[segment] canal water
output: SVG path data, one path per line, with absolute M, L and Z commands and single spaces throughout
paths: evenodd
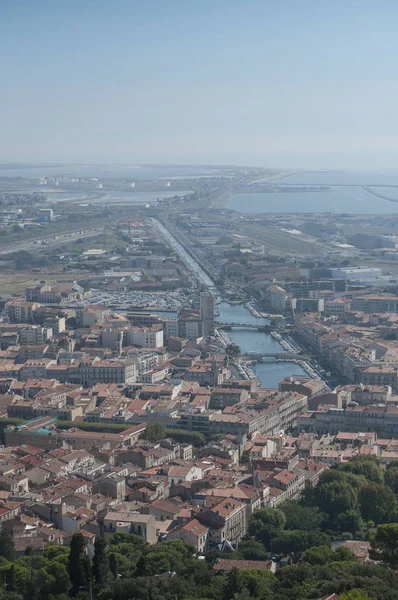
M 230 339 L 239 346 L 244 353 L 252 351 L 262 353 L 277 351 L 283 351 L 281 345 L 269 334 L 250 329 L 240 328 L 229 332 Z M 258 363 L 254 366 L 255 372 L 261 382 L 262 387 L 274 388 L 278 386 L 278 382 L 285 377 L 290 375 L 307 376 L 305 372 L 298 364 L 290 362 L 278 362 L 274 359 L 266 362 Z M 188 254 L 184 248 L 166 228 L 157 219 L 152 219 L 153 223 L 167 240 L 189 268 L 194 270 L 204 284 L 216 295 L 218 294 L 213 282 L 194 259 Z M 221 322 L 256 324 L 268 324 L 269 320 L 262 318 L 255 318 L 248 309 L 241 305 L 232 305 L 226 302 L 221 302 L 218 306 L 219 314 L 216 318 Z
M 167 229 L 156 219 L 152 218 L 151 220 L 171 246 L 179 255 L 189 269 L 196 272 L 202 283 L 212 290 L 213 293 L 216 293 L 213 281 L 194 259 L 187 253 L 185 249 Z
M 281 345 L 269 334 L 250 329 L 238 328 L 228 333 L 232 341 L 240 347 L 242 352 L 266 352 L 283 351 Z M 293 375 L 298 376 L 307 376 L 306 372 L 298 364 L 290 362 L 279 362 L 271 360 L 266 362 L 258 363 L 253 366 L 256 373 L 261 382 L 262 387 L 274 388 L 278 386 L 278 382 L 285 377 Z M 222 322 L 248 323 L 269 324 L 268 320 L 264 318 L 260 319 L 253 316 L 248 309 L 240 305 L 232 305 L 222 301 L 218 306 L 220 316 L 216 319 Z

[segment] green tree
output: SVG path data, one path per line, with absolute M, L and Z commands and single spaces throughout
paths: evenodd
M 310 548 L 304 552 L 301 558 L 305 562 L 312 565 L 325 565 L 334 562 L 357 562 L 357 558 L 348 548 L 341 546 L 334 551 L 333 552 L 329 546 L 319 546 Z
M 13 539 L 12 535 L 9 530 L 3 529 L 0 533 L 0 556 L 5 558 L 10 561 L 14 560 L 15 556 L 15 548 Z
M 239 543 L 238 554 L 245 560 L 254 560 L 258 561 L 267 560 L 268 556 L 263 544 L 253 539 L 243 540 Z
M 112 545 L 127 544 L 131 544 L 135 546 L 140 547 L 145 546 L 145 542 L 142 536 L 126 533 L 115 533 L 110 540 L 110 544 Z
M 242 575 L 238 569 L 234 568 L 228 573 L 224 590 L 223 595 L 223 600 L 234 600 L 235 594 L 239 594 L 244 590 Z
M 199 432 L 184 430 L 167 429 L 166 432 L 167 437 L 171 437 L 174 440 L 180 443 L 186 443 L 191 444 L 196 447 L 204 444 L 206 440 L 203 434 Z
M 347 463 L 340 467 L 341 470 L 350 472 L 359 475 L 363 475 L 369 481 L 380 484 L 384 484 L 384 471 L 380 468 L 378 459 L 374 456 L 369 456 L 365 455 L 356 457 L 355 457 Z
M 225 349 L 226 355 L 226 356 L 230 358 L 234 358 L 238 357 L 241 353 L 241 350 L 239 346 L 233 343 L 227 345 Z
M 386 469 L 385 474 L 385 484 L 389 486 L 397 496 L 398 492 L 398 466 L 393 466 L 395 467 L 388 468 Z
M 255 512 L 252 517 L 249 526 L 249 534 L 255 537 L 257 541 L 262 542 L 267 548 L 274 537 L 277 537 L 284 529 L 286 522 L 286 518 L 284 513 L 282 510 L 275 508 L 264 508 Z
M 342 532 L 348 532 L 354 535 L 359 531 L 363 529 L 364 524 L 359 511 L 355 509 L 351 509 L 338 515 L 335 520 L 335 524 L 338 531 Z
M 135 573 L 136 577 L 142 577 L 148 575 L 148 561 L 146 556 L 142 555 L 139 559 L 136 565 L 136 571 Z
M 16 591 L 16 577 L 15 566 L 16 565 L 12 564 L 6 573 L 6 582 L 8 592 L 12 592 Z
M 398 523 L 394 523 L 392 524 L 383 524 L 378 526 L 375 534 L 371 539 L 372 548 L 374 557 L 378 560 L 380 560 L 393 569 L 398 569 Z
M 391 522 L 398 509 L 398 503 L 395 495 L 391 489 L 387 486 L 380 485 L 375 483 L 371 483 L 360 491 L 360 499 L 361 513 L 364 519 L 373 521 L 378 524 Z
M 43 582 L 41 589 L 42 596 L 53 596 L 57 598 L 62 593 L 69 590 L 70 586 L 70 581 L 67 567 L 56 560 L 48 562 L 45 567 L 46 572 L 43 577 Z
M 372 599 L 365 591 L 358 589 L 354 589 L 347 593 L 343 594 L 339 596 L 339 600 L 372 600 Z
M 307 563 L 313 565 L 324 565 L 333 560 L 334 553 L 329 546 L 319 546 L 310 548 L 303 553 L 302 560 Z
M 119 561 L 118 556 L 115 552 L 111 552 L 109 555 L 109 569 L 113 577 L 117 578 L 119 573 Z
M 109 563 L 107 553 L 107 545 L 106 541 L 102 538 L 96 538 L 94 546 L 94 554 L 92 566 L 94 580 L 98 588 L 104 585 L 107 580 L 109 573 Z
M 283 511 L 286 517 L 286 529 L 312 531 L 318 529 L 325 520 L 325 515 L 321 513 L 317 507 L 311 507 L 303 506 L 297 502 L 292 501 L 281 504 L 279 508 Z
M 333 521 L 340 514 L 355 508 L 358 500 L 356 491 L 350 486 L 348 482 L 340 481 L 342 482 L 335 481 L 322 485 L 317 494 L 320 509 L 330 517 Z
M 68 571 L 72 588 L 72 594 L 76 595 L 81 588 L 87 587 L 89 582 L 87 570 L 87 564 L 85 558 L 85 543 L 83 535 L 80 533 L 75 533 L 72 537 L 70 548 L 68 567 Z
M 282 531 L 279 536 L 273 539 L 272 544 L 272 550 L 277 553 L 286 555 L 290 554 L 297 555 L 315 546 L 330 546 L 330 538 L 324 532 L 316 531 L 312 532 L 287 530 L 289 531 Z
M 344 471 L 338 468 L 334 468 L 324 472 L 321 476 L 319 482 L 318 486 L 313 491 L 318 492 L 325 484 L 330 483 L 336 482 L 340 484 L 348 484 L 354 491 L 358 493 L 361 489 L 369 483 L 367 479 L 362 475 L 355 474 L 349 471 Z
M 343 561 L 354 562 L 358 562 L 357 559 L 356 555 L 348 548 L 344 546 L 339 546 L 333 553 L 333 561 L 337 561 L 339 562 Z
M 166 430 L 165 426 L 159 423 L 153 423 L 148 425 L 145 431 L 141 434 L 141 438 L 151 442 L 156 442 L 162 440 L 166 437 Z
M 43 557 L 51 561 L 56 560 L 67 564 L 67 559 L 69 555 L 69 548 L 66 546 L 61 546 L 57 544 L 47 544 L 43 552 Z

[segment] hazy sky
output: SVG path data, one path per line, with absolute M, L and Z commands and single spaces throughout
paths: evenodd
M 398 1 L 389 0 L 0 0 L 0 160 L 34 161 L 161 162 L 232 164 L 316 168 L 398 168 Z

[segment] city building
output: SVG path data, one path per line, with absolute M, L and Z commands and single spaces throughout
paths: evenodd
M 194 546 L 197 553 L 201 554 L 207 551 L 208 547 L 209 528 L 199 522 L 198 519 L 193 519 L 179 526 L 167 534 L 167 539 L 180 539 Z
M 148 515 L 131 512 L 118 512 L 108 512 L 105 516 L 103 522 L 103 529 L 105 537 L 110 537 L 116 533 L 128 533 L 137 535 L 143 537 L 146 543 L 150 544 L 154 544 L 158 542 L 157 533 L 157 521 L 153 515 Z
M 398 433 L 398 407 L 375 405 L 369 405 L 365 406 L 361 406 L 341 408 L 326 406 L 320 406 L 317 411 L 304 413 L 298 417 L 298 427 L 299 431 L 313 433 L 317 435 L 332 434 L 336 434 L 339 432 L 382 432 L 395 435 Z
M 53 209 L 49 208 L 40 208 L 39 211 L 38 216 L 38 220 L 40 223 L 44 223 L 53 221 L 54 217 Z
M 244 504 L 233 498 L 225 498 L 220 501 L 220 498 L 210 496 L 207 500 L 207 504 L 200 513 L 197 514 L 197 519 L 209 529 L 208 539 L 210 548 L 217 548 L 221 544 L 228 542 L 236 547 L 242 538 L 246 535 L 247 529 L 246 508 Z
M 211 293 L 207 292 L 201 292 L 200 297 L 200 317 L 202 321 L 203 333 L 204 336 L 214 336 L 214 297 Z
M 272 309 L 278 313 L 282 313 L 289 312 L 296 308 L 296 300 L 291 292 L 287 292 L 286 290 L 281 287 L 276 285 L 272 285 L 266 289 L 266 300 Z
M 40 307 L 39 303 L 35 302 L 29 302 L 22 300 L 15 299 L 11 299 L 5 303 L 4 308 L 5 313 L 9 318 L 11 322 L 16 322 L 29 323 L 34 320 L 34 312 Z
M 381 294 L 379 295 L 369 295 L 356 297 L 351 300 L 351 310 L 363 312 L 370 314 L 375 313 L 398 313 L 398 296 L 390 294 Z
M 297 298 L 296 301 L 296 312 L 323 312 L 324 310 L 325 302 L 323 298 Z

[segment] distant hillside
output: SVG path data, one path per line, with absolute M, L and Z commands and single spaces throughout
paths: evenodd
M 380 248 L 395 248 L 395 244 L 387 238 L 380 236 L 374 236 L 362 233 L 358 233 L 351 236 L 347 238 L 347 242 L 352 245 L 360 249 L 366 250 Z

